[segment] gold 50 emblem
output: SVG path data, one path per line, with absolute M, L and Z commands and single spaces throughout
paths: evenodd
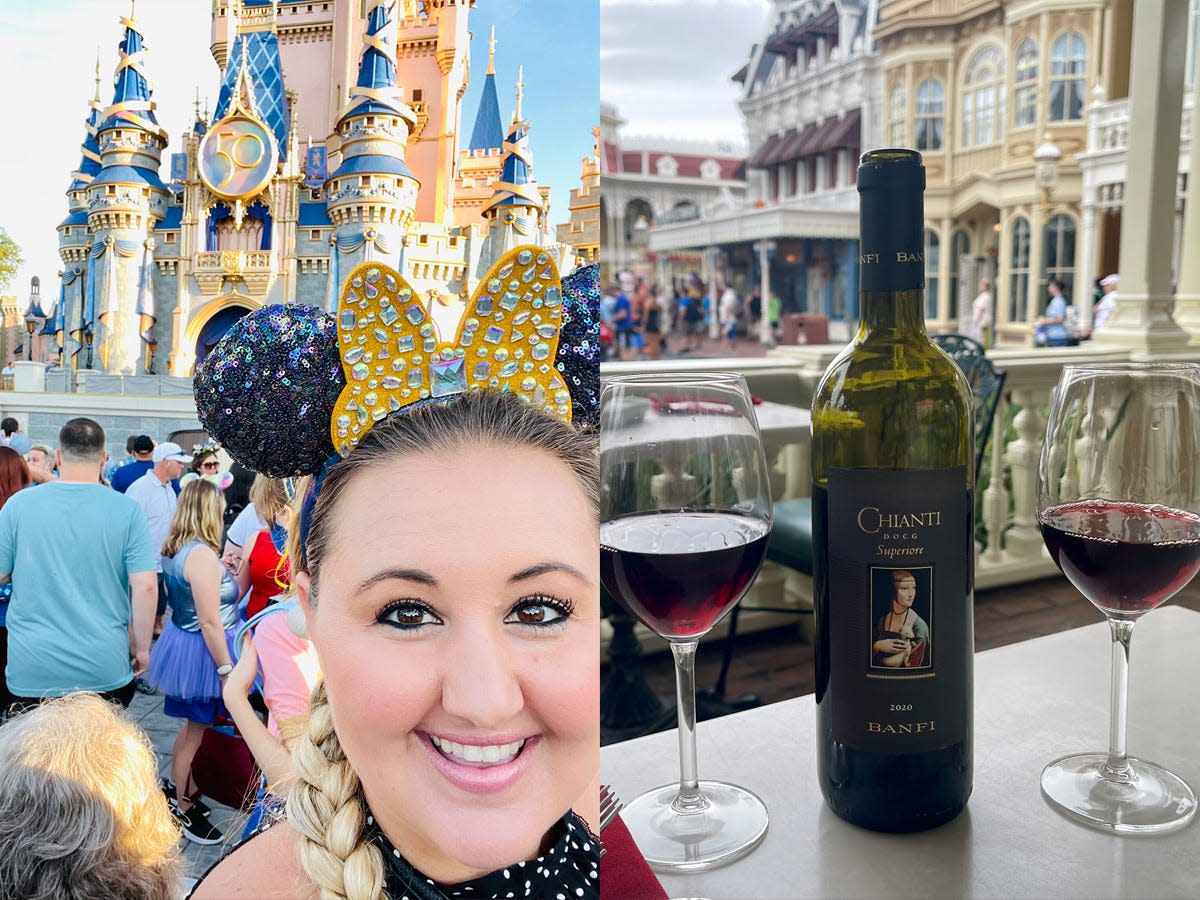
M 277 146 L 273 136 L 264 124 L 254 118 L 239 113 L 224 118 L 209 129 L 199 148 L 198 159 L 199 174 L 205 185 L 215 194 L 225 199 L 248 199 L 256 195 L 266 186 L 276 169 L 279 158 Z

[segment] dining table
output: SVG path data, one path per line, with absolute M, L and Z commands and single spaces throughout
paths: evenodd
M 771 823 L 763 843 L 749 855 L 725 867 L 685 874 L 656 873 L 668 897 L 743 900 L 958 898 L 1200 898 L 1200 821 L 1169 834 L 1123 837 L 1086 827 L 1055 811 L 1041 795 L 1039 778 L 1046 763 L 1073 752 L 1108 749 L 1111 641 L 1109 626 L 1100 622 L 978 653 L 974 670 L 974 789 L 967 807 L 953 822 L 921 834 L 879 834 L 848 824 L 826 807 L 817 780 L 816 702 L 812 694 L 698 724 L 699 778 L 730 781 L 756 792 L 767 804 Z M 1200 613 L 1168 605 L 1144 616 L 1134 629 L 1131 652 L 1127 747 L 1129 755 L 1159 763 L 1200 789 Z M 606 746 L 601 753 L 602 778 L 626 802 L 646 790 L 678 779 L 678 733 L 669 731 Z

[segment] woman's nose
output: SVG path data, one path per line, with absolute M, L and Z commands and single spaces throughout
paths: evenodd
M 502 634 L 474 631 L 454 643 L 453 651 L 447 654 L 442 666 L 442 705 L 446 711 L 481 728 L 503 728 L 524 708 L 524 700 L 512 652 Z

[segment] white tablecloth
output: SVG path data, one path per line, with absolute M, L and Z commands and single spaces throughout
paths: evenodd
M 981 653 L 976 656 L 974 791 L 966 812 L 948 826 L 918 835 L 880 835 L 850 826 L 827 809 L 816 783 L 815 703 L 812 695 L 699 724 L 700 778 L 734 781 L 758 793 L 768 805 L 772 825 L 764 842 L 752 855 L 728 867 L 686 876 L 659 876 L 671 897 L 703 897 L 709 900 L 828 898 L 1200 898 L 1200 821 L 1169 836 L 1118 838 L 1076 824 L 1055 812 L 1040 795 L 1039 776 L 1046 762 L 1071 752 L 1107 749 L 1110 649 L 1108 626 L 1101 620 L 1093 625 Z M 1168 767 L 1200 791 L 1200 614 L 1170 605 L 1147 615 L 1136 627 L 1132 640 L 1128 752 Z M 678 777 L 675 731 L 608 746 L 602 750 L 602 775 L 624 799 Z

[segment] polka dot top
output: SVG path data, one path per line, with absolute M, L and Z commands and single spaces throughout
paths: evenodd
M 367 819 L 367 835 L 382 851 L 386 867 L 385 892 L 391 900 L 438 900 L 442 898 L 535 898 L 539 900 L 599 900 L 599 875 L 600 843 L 576 814 L 571 811 L 554 827 L 559 836 L 548 852 L 543 855 L 465 882 L 454 884 L 437 883 L 421 874 L 392 846 L 371 815 Z

